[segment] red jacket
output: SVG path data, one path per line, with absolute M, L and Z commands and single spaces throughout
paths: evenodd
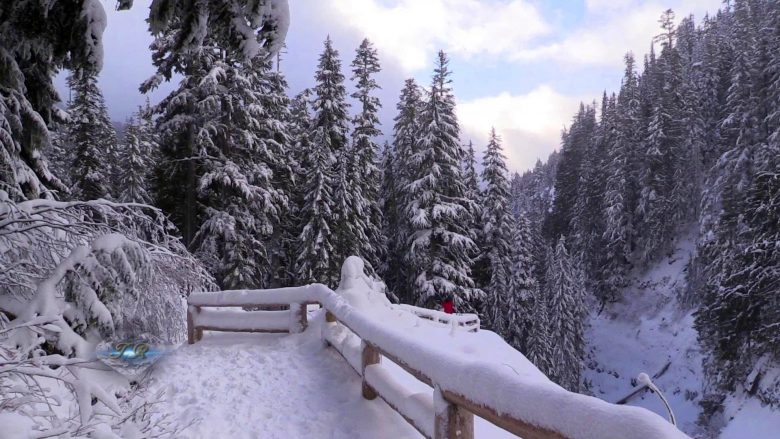
M 448 314 L 453 314 L 454 312 L 454 305 L 452 300 L 449 299 L 442 302 L 443 311 Z

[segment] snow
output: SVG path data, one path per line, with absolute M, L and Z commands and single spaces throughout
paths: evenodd
M 369 401 L 362 398 L 360 379 L 334 350 L 326 348 L 320 340 L 318 332 L 311 328 L 304 333 L 287 335 L 215 333 L 206 332 L 203 340 L 196 344 L 183 346 L 157 364 L 151 378 L 152 389 L 166 389 L 165 411 L 184 423 L 197 420 L 182 436 L 193 439 L 223 437 L 272 439 L 277 438 L 329 437 L 333 439 L 363 437 L 369 432 L 371 437 L 420 438 L 420 434 L 380 399 Z
M 702 410 L 699 404 L 703 389 L 702 353 L 699 347 L 692 310 L 685 310 L 676 298 L 685 290 L 687 265 L 695 247 L 694 240 L 695 232 L 683 235 L 672 254 L 642 273 L 635 273 L 632 283 L 623 293 L 624 301 L 608 306 L 603 312 L 592 314 L 586 336 L 589 344 L 588 366 L 583 377 L 592 384 L 591 390 L 595 396 L 610 402 L 615 402 L 625 397 L 638 388 L 631 385 L 641 372 L 647 374 L 668 400 L 681 430 L 694 437 L 710 437 L 696 424 Z M 780 412 L 761 406 L 757 400 L 729 397 L 725 403 L 727 424 L 721 433 L 721 439 L 774 437 L 780 429 Z M 646 408 L 664 417 L 668 415 L 661 399 L 647 390 L 630 400 L 627 404 Z M 668 362 L 668 369 L 658 377 L 652 377 L 664 369 Z
M 647 272 L 637 275 L 632 285 L 623 292 L 624 301 L 607 307 L 601 314 L 593 313 L 586 335 L 590 353 L 584 378 L 591 382 L 593 395 L 610 402 L 617 402 L 635 390 L 632 384 L 640 373 L 645 373 L 652 377 L 663 369 L 671 361 L 668 371 L 652 380 L 669 401 L 681 429 L 689 434 L 696 434 L 699 430 L 696 424 L 700 411 L 699 402 L 702 391 L 702 354 L 698 346 L 697 333 L 693 326 L 694 318 L 691 311 L 682 311 L 676 297 L 685 287 L 685 269 L 694 249 L 692 236 L 681 240 L 671 257 L 663 259 Z M 649 392 L 643 392 L 627 404 L 643 407 L 666 418 L 668 413 L 659 397 Z
M 760 402 L 753 397 L 745 401 L 740 398 L 728 397 L 726 403 L 726 413 L 730 420 L 727 425 L 721 432 L 720 439 L 770 438 L 776 437 L 780 431 L 780 416 L 777 411 L 766 406 L 762 406 Z

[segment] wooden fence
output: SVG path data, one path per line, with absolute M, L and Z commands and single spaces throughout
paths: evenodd
M 528 388 L 525 396 L 519 388 L 518 398 L 531 398 L 528 416 L 518 416 L 512 402 L 498 397 L 478 400 L 460 386 L 458 377 L 454 377 L 454 382 L 441 382 L 442 376 L 436 365 L 448 362 L 447 358 L 411 356 L 387 337 L 382 336 L 381 325 L 350 306 L 337 294 L 323 285 L 314 284 L 305 287 L 250 291 L 233 291 L 193 294 L 188 300 L 188 338 L 190 344 L 202 339 L 202 330 L 253 332 L 301 332 L 307 328 L 307 304 L 320 304 L 326 311 L 325 323 L 320 331 L 323 341 L 337 350 L 362 379 L 362 396 L 367 399 L 381 398 L 424 436 L 430 439 L 470 439 L 474 437 L 474 415 L 478 416 L 524 439 L 611 439 L 682 439 L 688 437 L 655 414 L 637 407 L 616 406 L 588 396 L 571 393 L 556 387 L 548 392 Z M 484 374 L 478 365 L 464 366 L 463 375 L 485 383 L 487 394 L 501 393 L 501 389 L 513 389 L 522 384 L 513 376 L 485 369 Z M 396 364 L 414 377 L 432 388 L 432 394 L 423 397 L 408 390 L 382 365 L 382 357 Z M 214 310 L 215 307 L 269 307 L 284 308 L 279 311 L 234 311 Z M 551 407 L 557 412 L 539 416 L 538 407 Z M 457 324 L 471 330 L 474 323 L 467 319 Z M 579 405 L 596 407 L 580 410 Z

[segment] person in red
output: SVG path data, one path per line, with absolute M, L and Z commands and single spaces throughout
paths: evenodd
M 454 312 L 454 304 L 452 299 L 445 299 L 442 303 L 442 307 L 444 312 L 448 314 L 453 314 Z

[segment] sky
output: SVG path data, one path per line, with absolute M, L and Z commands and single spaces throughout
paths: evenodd
M 679 19 L 693 13 L 698 23 L 706 12 L 715 13 L 722 0 L 295 0 L 290 0 L 291 24 L 281 67 L 288 80 L 291 95 L 314 85 L 314 70 L 325 39 L 329 34 L 340 53 L 344 72 L 349 80 L 349 65 L 362 38 L 369 38 L 377 48 L 383 70 L 378 76 L 383 107 L 380 114 L 384 139 L 390 139 L 399 93 L 405 79 L 413 76 L 421 85 L 429 85 L 437 50 L 448 52 L 463 142 L 474 141 L 479 162 L 490 130 L 493 126 L 502 138 L 510 171 L 524 172 L 559 147 L 561 130 L 569 123 L 580 102 L 599 100 L 603 91 L 618 91 L 623 71 L 623 55 L 631 50 L 639 61 L 649 50 L 653 36 L 659 33 L 658 18 L 665 9 L 672 8 Z M 115 0 L 102 0 L 109 18 L 104 38 L 105 59 L 100 81 L 112 119 L 122 121 L 147 99 L 138 92 L 138 85 L 155 72 L 148 47 L 152 40 L 145 22 L 150 0 L 136 0 L 131 11 L 114 11 Z M 154 104 L 176 86 L 166 83 L 148 96 Z M 67 101 L 64 74 L 56 82 Z M 348 80 L 347 89 L 350 94 L 354 85 Z

